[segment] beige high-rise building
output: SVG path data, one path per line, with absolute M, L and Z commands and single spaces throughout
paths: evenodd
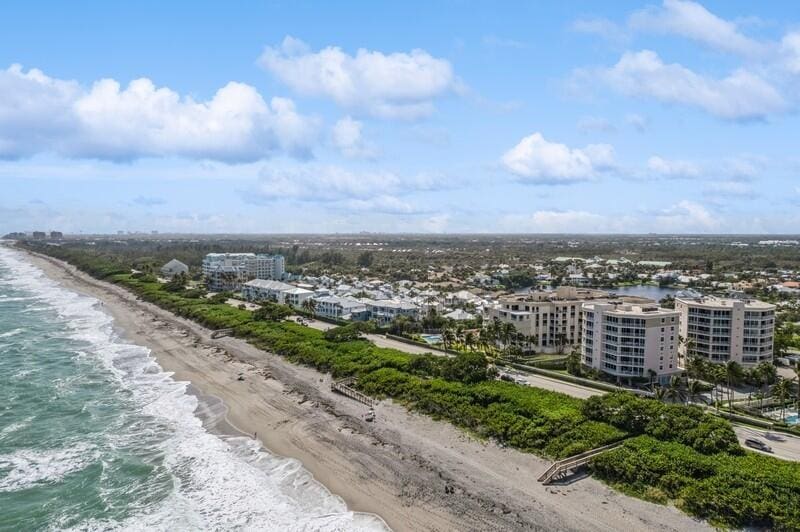
M 581 307 L 586 302 L 602 300 L 609 300 L 636 303 L 652 303 L 650 299 L 630 297 L 613 298 L 609 293 L 601 290 L 568 286 L 563 286 L 551 291 L 540 291 L 507 296 L 499 298 L 499 306 L 491 310 L 490 318 L 513 324 L 518 332 L 534 340 L 529 346 L 536 352 L 552 353 L 569 350 L 580 345 L 581 331 Z
M 679 311 L 660 308 L 657 304 L 641 305 L 602 302 L 604 303 L 583 303 L 583 310 L 581 358 L 583 364 L 619 378 L 647 378 L 654 375 L 661 383 L 668 381 L 670 376 L 679 372 L 677 353 L 678 343 Z
M 704 296 L 695 298 L 675 298 L 675 309 L 680 312 L 680 336 L 689 340 L 692 348 L 689 354 L 699 356 L 713 363 L 723 364 L 730 360 L 735 361 L 746 367 L 755 365 L 764 361 L 771 361 L 773 357 L 775 314 L 775 305 L 751 299 L 723 298 L 711 296 Z M 685 344 L 680 346 L 680 355 L 685 360 L 687 348 Z

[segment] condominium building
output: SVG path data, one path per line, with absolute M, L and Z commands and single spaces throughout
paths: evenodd
M 773 357 L 775 314 L 775 305 L 755 300 L 742 298 L 723 298 L 711 296 L 689 298 L 677 297 L 675 301 L 675 309 L 680 312 L 680 335 L 688 341 L 688 350 L 685 342 L 680 348 L 681 358 L 688 355 L 701 357 L 710 362 L 722 364 L 732 360 L 744 366 L 752 366 L 764 361 L 771 361 Z
M 540 291 L 513 295 L 500 298 L 499 306 L 490 310 L 490 318 L 513 324 L 518 332 L 536 341 L 531 346 L 535 351 L 549 353 L 567 351 L 572 347 L 580 345 L 581 329 L 581 308 L 584 302 L 611 299 L 611 295 L 605 291 L 571 286 L 562 286 L 553 291 Z M 652 302 L 642 298 L 619 298 L 620 301 L 638 302 L 636 301 Z
M 242 296 L 245 300 L 258 302 L 261 301 L 270 301 L 298 308 L 302 307 L 304 302 L 315 293 L 311 290 L 305 289 L 300 287 L 274 280 L 255 279 L 245 283 L 242 288 Z
M 656 305 L 636 305 L 604 302 L 583 304 L 581 359 L 583 364 L 619 378 L 638 378 L 654 376 L 662 383 L 669 380 L 670 375 L 680 372 L 677 356 L 679 319 L 680 313 L 674 310 L 660 308 Z
M 276 255 L 245 253 L 210 253 L 203 259 L 202 270 L 210 290 L 216 291 L 233 290 L 240 290 L 243 284 L 252 279 L 283 279 L 285 272 L 285 263 L 283 255 Z

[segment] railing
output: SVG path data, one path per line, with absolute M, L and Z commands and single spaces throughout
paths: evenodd
M 623 442 L 618 442 L 587 451 L 579 454 L 553 463 L 537 480 L 544 484 L 548 484 L 557 476 L 587 464 L 593 458 L 607 451 L 620 446 Z
M 225 329 L 220 329 L 212 331 L 210 336 L 213 340 L 214 339 L 226 336 L 230 336 L 233 332 L 233 328 L 227 328 Z
M 374 406 L 375 400 L 367 395 L 350 387 L 356 380 L 354 377 L 349 377 L 331 383 L 331 390 L 369 406 Z

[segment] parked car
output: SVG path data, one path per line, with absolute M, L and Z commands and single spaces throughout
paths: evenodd
M 771 447 L 765 443 L 757 439 L 749 438 L 744 441 L 745 445 L 751 448 L 759 450 L 765 452 L 771 453 L 772 451 Z

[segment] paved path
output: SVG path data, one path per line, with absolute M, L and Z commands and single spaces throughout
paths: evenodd
M 574 397 L 582 399 L 586 399 L 590 397 L 603 394 L 603 391 L 575 384 L 570 383 L 553 378 L 535 374 L 520 374 L 515 377 L 523 380 L 533 387 L 559 392 Z
M 756 438 L 768 444 L 773 450 L 773 456 L 793 461 L 800 461 L 800 438 L 780 433 L 764 431 L 742 425 L 732 424 L 740 444 L 744 446 L 744 440 L 748 438 Z M 584 399 L 605 393 L 603 391 L 579 385 L 540 375 L 516 372 L 511 375 L 526 382 L 530 386 L 562 393 L 577 398 Z M 393 340 L 380 335 L 368 334 L 367 338 L 380 347 L 393 348 L 407 353 L 416 354 L 432 353 L 438 355 L 445 355 L 441 352 L 428 350 L 422 347 Z M 305 320 L 308 326 L 324 331 L 335 326 L 329 323 L 316 320 Z
M 800 461 L 800 438 L 777 432 L 771 432 L 753 428 L 746 426 L 734 424 L 734 430 L 741 445 L 744 445 L 744 440 L 748 438 L 756 438 L 769 445 L 772 449 L 774 453 L 764 453 L 788 460 L 795 461 Z
M 365 337 L 379 347 L 396 349 L 400 351 L 412 354 L 430 354 L 446 356 L 443 352 L 395 340 L 382 335 L 370 334 L 366 334 Z M 310 320 L 306 319 L 305 322 L 307 326 L 323 331 L 336 327 L 332 324 L 318 320 Z

